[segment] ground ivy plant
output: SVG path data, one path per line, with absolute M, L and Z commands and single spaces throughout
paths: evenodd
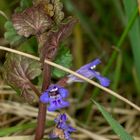
M 58 112 L 58 116 L 54 119 L 55 125 L 53 130 L 49 136 L 52 139 L 58 138 L 64 140 L 71 140 L 70 134 L 77 130 L 67 123 L 68 119 L 65 112 L 61 112 L 63 108 L 67 108 L 71 105 L 67 100 L 69 93 L 66 87 L 70 84 L 74 82 L 85 82 L 78 78 L 73 75 L 68 75 L 61 71 L 56 69 L 45 63 L 45 59 L 52 61 L 69 68 L 72 62 L 72 56 L 70 52 L 69 48 L 67 48 L 63 42 L 71 33 L 73 28 L 78 21 L 75 17 L 64 17 L 63 4 L 58 0 L 21 0 L 19 7 L 15 9 L 15 12 L 12 16 L 11 20 L 7 21 L 5 25 L 6 30 L 5 37 L 9 42 L 12 45 L 16 46 L 17 50 L 19 45 L 25 41 L 27 41 L 33 37 L 37 40 L 38 54 L 40 58 L 40 63 L 25 57 L 19 55 L 13 54 L 7 54 L 6 59 L 4 66 L 4 77 L 8 84 L 12 86 L 19 94 L 23 96 L 26 101 L 31 102 L 38 96 L 39 109 L 37 121 L 37 126 L 35 134 L 35 140 L 42 140 L 45 128 L 46 110 L 53 112 L 55 111 Z M 76 72 L 90 79 L 95 78 L 98 80 L 101 85 L 106 87 L 109 86 L 110 82 L 109 78 L 104 77 L 98 72 L 96 70 L 96 66 L 102 62 L 98 58 L 87 64 L 83 66 L 79 69 Z M 38 88 L 35 81 L 40 78 L 42 76 L 42 88 Z M 52 82 L 52 77 L 59 78 L 58 82 Z

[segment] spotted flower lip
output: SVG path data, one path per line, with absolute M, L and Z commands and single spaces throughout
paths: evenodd
M 64 108 L 69 106 L 69 102 L 68 102 L 63 99 L 67 98 L 68 94 L 68 90 L 63 87 L 62 87 L 58 85 L 54 84 L 55 85 L 50 85 L 48 89 L 41 95 L 40 100 L 42 103 L 48 103 L 50 104 L 48 108 L 48 111 L 54 111 L 59 109 Z
M 110 84 L 110 80 L 107 78 L 102 76 L 99 72 L 95 71 L 96 66 L 101 63 L 100 59 L 95 59 L 95 60 L 83 66 L 79 69 L 76 71 L 78 73 L 89 79 L 93 79 L 94 78 L 98 79 L 101 85 L 105 87 L 108 87 Z M 68 75 L 68 78 L 67 83 L 79 82 L 83 82 L 85 81 L 81 79 L 71 74 L 72 75 Z
M 66 114 L 61 114 L 56 118 L 55 118 L 54 122 L 56 123 L 56 127 L 53 132 L 50 136 L 52 138 L 56 138 L 60 137 L 58 138 L 62 137 L 66 140 L 71 140 L 70 133 L 71 135 L 71 133 L 76 131 L 77 130 L 68 124 L 67 123 L 67 119 L 68 121 Z

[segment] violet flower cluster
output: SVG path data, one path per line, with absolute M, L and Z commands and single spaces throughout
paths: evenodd
M 68 90 L 63 87 L 62 87 L 58 85 L 50 85 L 48 89 L 41 95 L 40 100 L 40 101 L 44 103 L 48 103 L 51 105 L 48 107 L 48 111 L 54 111 L 59 109 L 64 108 L 69 106 L 69 102 L 68 102 L 64 100 L 68 95 Z
M 110 83 L 110 80 L 107 78 L 102 76 L 99 72 L 95 71 L 96 66 L 101 63 L 100 59 L 96 59 L 90 63 L 87 64 L 81 67 L 81 68 L 76 71 L 78 73 L 89 79 L 93 79 L 94 78 L 98 79 L 101 85 L 105 87 L 108 87 Z M 78 82 L 84 82 L 84 80 L 80 79 L 77 77 L 71 74 L 71 75 L 68 76 L 68 78 L 69 78 L 67 82 L 69 83 Z
M 49 104 L 48 109 L 48 111 L 55 111 L 60 109 L 65 108 L 69 106 L 69 102 L 65 100 L 68 96 L 69 93 L 67 89 L 63 87 L 56 84 L 51 84 L 48 89 L 41 95 L 40 100 L 42 103 L 46 103 Z M 53 132 L 50 137 L 53 138 L 58 138 L 67 140 L 71 140 L 70 135 L 71 133 L 76 131 L 76 129 L 75 129 L 66 123 L 67 119 L 66 115 L 65 114 L 61 114 L 54 120 L 56 124 L 55 130 L 54 128 Z M 95 79 L 99 80 L 100 84 L 105 87 L 109 86 L 110 82 L 111 81 L 107 78 L 102 76 L 99 72 L 95 71 L 96 66 L 100 64 L 102 62 L 98 59 L 96 59 L 90 63 L 83 66 L 79 69 L 76 72 L 90 79 L 97 78 Z M 85 81 L 81 79 L 71 74 L 66 77 L 68 78 L 67 83 L 79 82 L 83 82 Z
M 67 123 L 67 116 L 65 114 L 61 114 L 56 118 L 54 119 L 56 120 L 54 120 L 56 124 L 56 130 L 55 128 L 53 132 L 50 136 L 50 138 L 64 138 L 66 140 L 71 140 L 70 133 L 71 135 L 71 133 L 76 131 L 77 130 L 68 124 Z

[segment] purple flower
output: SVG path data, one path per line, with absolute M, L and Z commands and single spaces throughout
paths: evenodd
M 48 103 L 51 105 L 48 107 L 48 111 L 54 111 L 59 109 L 64 108 L 69 106 L 69 102 L 62 100 L 68 96 L 68 90 L 63 87 L 62 87 L 58 85 L 50 85 L 48 89 L 41 95 L 40 100 L 40 101 L 44 103 Z
M 76 129 L 67 124 L 67 118 L 65 114 L 61 114 L 54 120 L 56 124 L 56 127 L 53 132 L 50 136 L 52 138 L 64 138 L 66 140 L 71 140 L 70 133 L 71 135 L 71 133 L 76 131 Z
M 63 123 L 67 121 L 67 116 L 64 114 L 59 114 L 61 115 L 57 116 L 58 117 L 54 119 L 54 121 L 57 125 L 59 122 L 63 122 Z
M 79 69 L 76 71 L 78 73 L 89 79 L 95 78 L 99 80 L 100 84 L 105 87 L 109 86 L 110 82 L 111 81 L 107 78 L 102 76 L 99 72 L 95 71 L 96 66 L 101 63 L 100 59 L 96 59 L 90 63 L 83 66 Z M 67 83 L 78 82 L 83 82 L 85 81 L 81 79 L 71 74 L 72 75 L 68 75 L 68 79 Z

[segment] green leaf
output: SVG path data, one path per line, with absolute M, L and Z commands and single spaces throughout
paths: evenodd
M 61 45 L 58 51 L 58 55 L 56 56 L 55 63 L 56 63 L 63 66 L 68 68 L 71 67 L 72 63 L 72 56 L 70 52 L 69 48 L 68 48 L 63 45 Z M 67 73 L 65 72 L 55 68 L 53 68 L 52 75 L 54 78 L 58 78 L 62 77 Z
M 140 79 L 140 62 L 139 64 L 140 56 L 140 46 L 139 48 L 140 40 L 140 23 L 138 13 L 138 8 L 137 1 L 135 0 L 123 0 L 124 6 L 125 8 L 125 12 L 129 20 L 133 15 L 133 11 L 137 8 L 137 18 L 134 23 L 129 33 L 129 37 L 131 45 L 134 58 L 134 63 L 135 61 L 136 70 L 138 75 L 139 81 Z
M 6 58 L 6 62 L 4 64 L 4 68 L 3 70 L 4 74 L 4 78 L 7 82 L 10 85 L 15 89 L 19 89 L 20 91 L 24 96 L 25 97 L 30 96 L 31 98 L 31 90 L 32 88 L 31 83 L 32 85 L 31 80 L 32 80 L 36 77 L 40 75 L 41 73 L 40 66 L 41 68 L 40 63 L 35 61 L 19 55 L 13 54 L 8 54 Z M 25 96 L 26 95 L 28 96 Z
M 134 140 L 131 135 L 127 133 L 124 129 L 117 121 L 113 119 L 111 115 L 103 108 L 105 107 L 103 107 L 98 103 L 92 99 L 92 100 L 96 105 L 99 110 L 102 114 L 106 120 L 110 125 L 111 127 L 114 131 L 120 138 L 122 140 Z
M 21 12 L 27 8 L 31 7 L 33 4 L 32 5 L 32 0 L 20 0 L 20 6 L 15 9 L 16 14 L 17 13 Z
M 37 41 L 35 37 L 33 36 L 31 37 L 25 41 L 23 41 L 25 42 L 21 44 L 18 48 L 18 50 L 22 51 L 23 52 L 35 55 L 39 55 L 37 54 L 38 48 Z
M 11 21 L 7 21 L 5 24 L 5 27 L 6 31 L 4 35 L 5 39 L 12 45 L 17 45 L 23 41 L 24 39 L 24 38 L 16 33 L 16 30 L 15 30 Z
M 20 2 L 20 6 L 22 9 L 23 10 L 27 8 L 32 6 L 32 0 L 21 0 Z
M 32 128 L 34 129 L 36 127 L 36 123 L 28 122 L 30 123 L 21 124 L 17 124 L 17 125 L 5 128 L 1 128 L 0 131 L 0 137 L 7 136 L 8 135 L 12 135 L 14 133 L 18 132 L 22 132 Z M 53 124 L 55 123 L 52 121 L 46 121 L 48 122 L 44 125 L 47 127 L 49 127 Z

